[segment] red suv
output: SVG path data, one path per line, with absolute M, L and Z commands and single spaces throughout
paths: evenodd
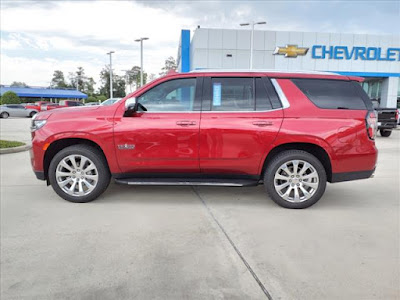
M 31 159 L 34 171 L 38 179 L 46 180 L 61 197 L 71 202 L 86 202 L 94 200 L 105 191 L 112 176 L 119 184 L 138 185 L 202 185 L 225 186 L 254 186 L 262 183 L 270 197 L 279 205 L 289 208 L 303 208 L 311 206 L 319 200 L 325 191 L 326 181 L 331 183 L 372 177 L 377 159 L 377 151 L 374 141 L 377 123 L 371 101 L 358 83 L 363 79 L 327 73 L 309 73 L 209 71 L 201 71 L 193 73 L 175 73 L 152 82 L 111 106 L 91 106 L 74 109 L 60 109 L 39 113 L 32 122 L 32 142 Z

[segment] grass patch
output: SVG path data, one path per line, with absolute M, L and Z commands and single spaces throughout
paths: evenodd
M 26 144 L 22 142 L 14 141 L 0 140 L 0 149 L 9 148 L 11 148 L 25 145 Z

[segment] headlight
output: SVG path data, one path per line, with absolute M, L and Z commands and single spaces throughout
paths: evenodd
M 32 121 L 31 131 L 35 131 L 41 128 L 46 124 L 47 120 L 36 120 L 34 117 Z

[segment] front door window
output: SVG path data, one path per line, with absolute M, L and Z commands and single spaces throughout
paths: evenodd
M 138 97 L 137 101 L 145 107 L 148 112 L 178 112 L 193 111 L 195 95 L 196 78 L 185 78 L 181 79 L 171 80 L 158 85 Z

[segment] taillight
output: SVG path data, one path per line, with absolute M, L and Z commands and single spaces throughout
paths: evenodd
M 374 140 L 377 132 L 378 124 L 377 115 L 376 111 L 370 111 L 367 113 L 366 120 L 366 127 L 368 135 L 369 138 L 373 140 Z

